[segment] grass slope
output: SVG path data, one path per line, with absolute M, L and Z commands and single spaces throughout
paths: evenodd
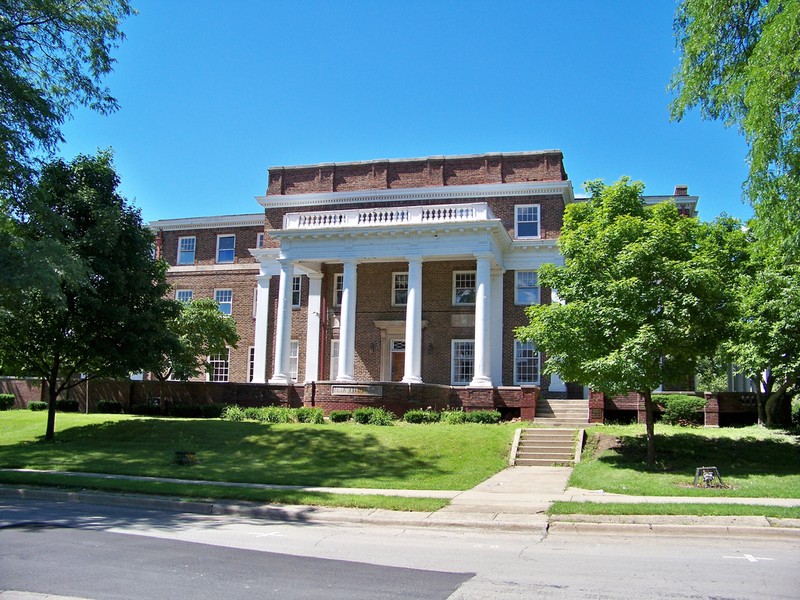
M 677 427 L 656 425 L 656 465 L 650 469 L 645 462 L 646 451 L 643 425 L 603 426 L 587 430 L 589 440 L 581 462 L 576 467 L 570 480 L 571 486 L 587 489 L 602 489 L 607 492 L 635 495 L 670 496 L 800 498 L 800 447 L 797 436 L 756 427 L 711 429 Z M 726 488 L 708 488 L 692 486 L 696 467 L 717 466 Z
M 43 469 L 197 479 L 201 480 L 317 486 L 417 489 L 468 489 L 505 467 L 516 425 L 399 425 L 387 427 L 346 424 L 336 425 L 234 423 L 219 420 L 143 418 L 114 415 L 57 414 L 56 443 L 43 442 L 46 414 L 26 411 L 0 412 L 0 467 Z M 174 454 L 178 449 L 197 452 L 198 463 L 190 467 L 175 465 Z

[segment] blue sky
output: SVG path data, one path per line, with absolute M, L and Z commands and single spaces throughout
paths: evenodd
M 700 196 L 700 216 L 708 220 L 723 212 L 744 218 L 752 212 L 741 200 L 741 185 L 746 175 L 744 138 L 717 122 L 703 122 L 695 111 L 680 123 L 669 122 L 667 85 L 678 60 L 672 32 L 673 2 L 562 0 L 558 2 L 386 1 L 287 2 L 248 0 L 133 0 L 140 14 L 122 24 L 128 38 L 115 53 L 118 63 L 107 82 L 122 108 L 108 117 L 80 109 L 64 127 L 66 158 L 112 146 L 124 194 L 141 210 L 145 220 L 260 212 L 254 197 L 265 193 L 269 166 L 439 155 L 562 149 L 568 175 L 579 194 L 584 180 L 599 178 L 611 183 L 624 174 L 643 181 L 649 194 L 671 194 L 676 184 L 687 184 L 691 194 Z

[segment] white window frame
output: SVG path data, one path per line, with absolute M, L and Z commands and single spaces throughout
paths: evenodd
M 406 306 L 409 288 L 409 273 L 407 272 L 392 272 L 392 291 L 391 306 Z M 398 301 L 398 292 L 405 292 L 405 301 Z M 405 278 L 405 287 L 398 286 L 398 278 Z
M 291 380 L 295 382 L 298 380 L 299 364 L 299 340 L 291 340 L 290 343 L 289 368 L 289 375 Z
M 233 292 L 231 288 L 227 288 L 214 289 L 214 299 L 217 303 L 220 311 L 224 314 L 228 316 L 232 316 L 232 308 Z M 230 293 L 230 300 L 221 301 L 218 296 L 222 293 Z M 223 309 L 223 305 L 228 305 L 228 310 L 227 312 Z
M 175 294 L 175 299 L 180 302 L 187 304 L 193 300 L 193 290 L 189 289 L 176 289 Z M 186 297 L 188 293 L 188 297 L 181 298 L 182 295 Z
M 221 264 L 227 264 L 235 262 L 236 238 L 236 234 L 217 234 L 216 257 L 216 263 Z M 226 248 L 222 249 L 220 246 L 221 240 L 228 238 L 233 238 L 233 244 L 231 248 Z M 221 252 L 231 252 L 230 259 L 221 259 Z
M 475 354 L 475 344 L 474 339 L 453 339 L 451 342 L 451 385 L 456 386 L 467 386 L 472 380 L 474 376 Z M 459 373 L 463 370 L 457 362 L 461 360 L 457 355 L 460 345 L 472 345 L 472 367 L 471 372 L 464 380 L 457 378 L 457 373 Z
M 178 238 L 178 242 L 176 262 L 177 265 L 194 265 L 196 252 L 196 236 L 183 236 Z M 191 260 L 182 260 L 183 253 L 188 253 L 191 252 Z M 186 241 L 188 246 L 188 240 L 191 240 L 191 250 L 182 248 L 182 247 Z
M 255 347 L 251 345 L 248 349 L 248 382 L 253 382 L 255 370 Z
M 515 272 L 515 305 L 522 305 L 527 306 L 541 303 L 541 296 L 540 287 L 538 283 L 538 272 L 534 270 L 521 270 Z M 520 293 L 521 290 L 535 290 L 531 292 L 535 297 L 533 302 L 528 302 L 520 298 L 521 294 Z M 527 274 L 532 274 L 535 285 L 530 285 L 530 282 L 521 282 L 521 278 L 524 278 Z
M 515 205 L 514 210 L 514 229 L 515 239 L 540 239 L 541 235 L 541 206 L 538 204 L 526 204 L 524 205 Z M 532 223 L 536 223 L 536 235 L 520 235 L 520 226 L 524 224 Z M 536 216 L 535 221 L 531 219 L 520 220 L 520 211 L 526 211 L 529 209 L 535 209 Z
M 258 292 L 258 288 L 257 286 L 254 290 L 253 296 L 252 317 L 254 320 L 257 316 L 257 304 Z
M 331 381 L 335 381 L 338 375 L 338 361 L 340 344 L 338 339 L 332 339 L 330 345 L 330 369 L 329 367 L 330 379 Z
M 334 307 L 340 307 L 342 299 L 343 293 L 343 287 L 344 273 L 335 273 L 334 276 L 333 304 Z
M 452 302 L 454 306 L 475 306 L 475 302 L 474 300 L 477 294 L 477 273 L 474 269 L 470 271 L 454 271 L 452 281 Z M 473 282 L 472 289 L 473 302 L 462 301 L 459 293 L 459 289 L 465 290 L 470 289 L 466 286 L 462 286 L 458 287 L 457 283 L 460 276 L 470 276 L 471 274 Z
M 298 309 L 301 307 L 302 297 L 302 275 L 296 275 L 292 277 L 292 309 Z
M 539 385 L 541 378 L 541 353 L 535 347 L 532 342 L 523 342 L 519 340 L 515 340 L 514 351 L 514 385 Z M 520 363 L 529 361 L 533 361 L 528 368 L 535 370 L 535 377 L 531 378 L 523 378 L 520 374 Z M 522 350 L 528 352 L 533 351 L 533 356 L 522 356 Z
M 256 244 L 256 248 L 262 248 L 264 245 L 265 233 L 263 232 L 258 232 L 257 235 Z
M 221 354 L 208 356 L 208 361 L 209 367 L 207 370 L 207 380 L 211 382 L 230 382 L 230 348 L 227 348 L 226 351 L 224 361 Z M 221 365 L 220 370 L 218 376 L 218 369 L 217 365 Z

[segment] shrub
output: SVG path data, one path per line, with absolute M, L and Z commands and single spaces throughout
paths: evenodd
M 394 414 L 381 408 L 373 407 L 363 407 L 353 411 L 353 419 L 360 424 L 366 424 L 384 426 L 392 425 L 396 418 Z
M 168 406 L 168 408 L 166 412 L 169 416 L 181 418 L 201 418 L 203 415 L 202 407 L 200 405 L 185 403 L 175 403 Z
M 69 399 L 56 399 L 56 410 L 59 412 L 79 412 L 79 404 L 77 400 Z
M 144 416 L 161 416 L 161 410 L 159 405 L 151 403 L 139 403 L 131 406 L 130 410 L 131 414 L 135 415 Z
M 246 410 L 241 407 L 237 405 L 228 405 L 223 408 L 221 412 L 221 419 L 234 422 L 240 422 L 246 420 L 247 418 Z
M 276 406 L 269 406 L 255 409 L 254 410 L 246 409 L 247 415 L 254 415 L 251 418 L 263 423 L 288 423 L 294 421 L 293 417 L 292 410 L 286 407 Z
M 200 406 L 203 419 L 204 418 L 220 418 L 225 407 L 224 405 L 217 403 L 212 403 L 210 404 L 205 404 Z
M 656 403 L 663 406 L 664 410 L 662 416 L 662 421 L 668 424 L 688 426 L 689 425 L 699 425 L 702 421 L 703 417 L 701 412 L 706 403 L 704 398 L 688 395 L 673 394 L 669 395 L 654 395 L 652 400 Z
M 14 394 L 0 394 L 0 410 L 8 410 L 12 408 L 15 402 L 15 398 Z
M 296 419 L 298 423 L 305 423 L 320 424 L 324 423 L 324 413 L 322 409 L 317 408 L 301 407 L 303 408 L 298 408 L 294 411 Z
M 43 411 L 48 409 L 48 403 L 44 401 L 32 401 L 28 403 L 28 409 L 32 411 Z
M 334 410 L 329 413 L 328 417 L 332 423 L 340 423 L 350 421 L 352 418 L 352 412 L 347 410 Z
M 422 410 L 416 409 L 408 411 L 404 414 L 403 419 L 405 422 L 417 424 L 432 423 L 440 422 L 440 414 L 437 412 L 429 410 Z
M 800 397 L 797 397 L 792 400 L 791 411 L 791 419 L 792 425 L 796 428 L 800 429 Z
M 96 409 L 98 413 L 109 414 L 118 414 L 122 413 L 122 405 L 120 402 L 113 400 L 101 400 L 97 402 Z
M 501 416 L 500 412 L 495 410 L 478 410 L 476 411 L 466 412 L 465 415 L 466 422 L 472 423 L 489 424 L 495 424 L 499 423 Z
M 440 419 L 442 423 L 449 424 L 461 424 L 466 423 L 466 413 L 462 410 L 448 410 L 441 413 Z

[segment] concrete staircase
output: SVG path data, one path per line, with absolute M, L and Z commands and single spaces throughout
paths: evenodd
M 513 465 L 518 466 L 573 466 L 576 455 L 576 430 L 565 428 L 548 429 L 542 428 L 528 428 L 521 429 L 516 444 Z
M 589 411 L 588 400 L 584 399 L 570 399 L 564 400 L 560 399 L 546 400 L 540 398 L 537 403 L 534 421 L 537 425 L 542 425 L 548 427 L 556 427 L 585 428 L 588 424 Z

